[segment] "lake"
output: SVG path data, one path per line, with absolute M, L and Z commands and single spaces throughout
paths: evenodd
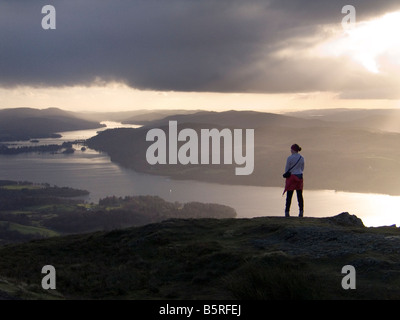
M 284 182 L 282 178 L 282 188 L 276 187 L 235 186 L 193 181 L 174 180 L 164 177 L 138 173 L 130 169 L 126 169 L 110 161 L 108 156 L 90 149 L 82 151 L 78 147 L 74 154 L 42 154 L 30 153 L 8 156 L 0 155 L 0 179 L 21 180 L 39 183 L 45 182 L 59 186 L 65 186 L 87 190 L 91 193 L 85 200 L 89 202 L 97 202 L 101 198 L 112 195 L 120 196 L 137 195 L 157 195 L 168 201 L 188 202 L 193 201 L 224 204 L 235 208 L 239 218 L 248 218 L 262 216 L 283 216 L 285 199 L 282 195 Z M 332 190 L 310 190 L 304 189 L 305 208 L 304 213 L 306 217 L 324 217 L 336 215 L 346 211 L 361 218 L 366 226 L 400 225 L 400 196 L 343 192 L 336 192 Z M 62 133 L 63 139 L 41 139 L 39 144 L 61 143 L 67 141 L 82 139 L 95 135 L 97 131 L 106 129 L 102 128 L 95 130 L 86 130 Z M 293 195 L 291 216 L 296 216 L 298 212 L 296 195 Z M 108 128 L 127 127 L 118 123 L 110 122 L 105 122 Z M 28 142 L 20 142 L 17 144 L 34 145 Z

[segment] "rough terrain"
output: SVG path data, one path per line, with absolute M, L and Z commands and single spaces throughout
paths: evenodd
M 264 217 L 248 219 L 175 219 L 139 227 L 38 240 L 22 244 L 0 247 L 0 298 L 47 299 L 174 299 L 180 300 L 200 299 L 400 299 L 400 229 L 394 227 L 366 228 L 360 219 L 348 213 L 342 213 L 330 218 L 304 218 Z M 57 289 L 45 291 L 41 287 L 41 268 L 49 263 L 57 269 Z M 344 275 L 341 271 L 344 265 L 353 265 L 356 271 L 356 290 L 344 290 L 341 285 Z

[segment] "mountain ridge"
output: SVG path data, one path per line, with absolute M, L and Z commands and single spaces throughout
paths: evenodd
M 305 176 L 305 189 L 323 189 L 396 195 L 400 195 L 400 188 L 393 178 L 393 174 L 400 174 L 400 148 L 396 148 L 400 140 L 400 133 L 357 127 L 340 123 L 309 119 L 302 119 L 266 113 L 238 111 L 229 111 L 220 113 L 209 112 L 187 115 L 171 116 L 148 124 L 138 129 L 125 129 L 109 130 L 100 133 L 86 142 L 89 147 L 108 154 L 113 162 L 144 173 L 168 176 L 174 179 L 196 180 L 227 184 L 281 187 L 284 181 L 282 177 L 286 160 L 290 153 L 290 146 L 295 142 L 304 149 L 300 152 L 306 158 Z M 146 141 L 146 134 L 152 127 L 164 130 L 168 142 L 168 124 L 169 120 L 177 120 L 179 130 L 186 128 L 194 129 L 198 134 L 202 128 L 215 128 L 220 129 L 249 128 L 249 124 L 254 123 L 250 128 L 255 128 L 254 172 L 247 176 L 236 176 L 234 172 L 235 165 L 150 165 L 146 160 L 146 151 L 153 142 Z
M 104 126 L 97 122 L 82 119 L 73 113 L 56 108 L 39 109 L 29 108 L 12 108 L 0 110 L 0 141 L 8 141 L 25 140 L 58 136 L 58 132 L 100 128 Z
M 262 126 L 274 125 L 275 126 L 303 127 L 312 126 L 322 126 L 327 124 L 319 119 L 306 119 L 273 113 L 268 112 L 250 111 L 242 111 L 230 110 L 221 112 L 213 111 L 204 111 L 188 114 L 171 115 L 161 119 L 149 122 L 145 127 L 153 127 L 166 126 L 170 120 L 175 120 L 182 124 L 187 123 L 210 124 L 216 125 L 220 127 L 223 126 L 240 128 L 255 129 Z

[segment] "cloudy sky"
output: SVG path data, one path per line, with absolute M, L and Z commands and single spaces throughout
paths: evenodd
M 75 0 L 0 0 L 0 108 L 17 107 L 59 107 L 71 110 L 95 110 L 108 111 L 150 108 L 249 109 L 265 110 L 337 107 L 400 107 L 400 2 L 396 0 L 339 0 Z M 43 6 L 52 4 L 56 11 L 56 30 L 42 29 Z M 356 23 L 344 29 L 342 8 L 350 3 L 356 10 Z

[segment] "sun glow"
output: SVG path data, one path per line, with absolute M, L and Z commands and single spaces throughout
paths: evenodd
M 376 74 L 390 70 L 390 66 L 396 65 L 400 65 L 400 38 L 397 31 L 400 30 L 400 12 L 393 12 L 385 15 L 379 18 L 367 21 L 357 22 L 354 27 L 346 30 L 342 30 L 332 38 L 326 41 L 318 48 L 320 53 L 324 55 L 337 56 L 348 56 L 361 65 L 370 72 Z

